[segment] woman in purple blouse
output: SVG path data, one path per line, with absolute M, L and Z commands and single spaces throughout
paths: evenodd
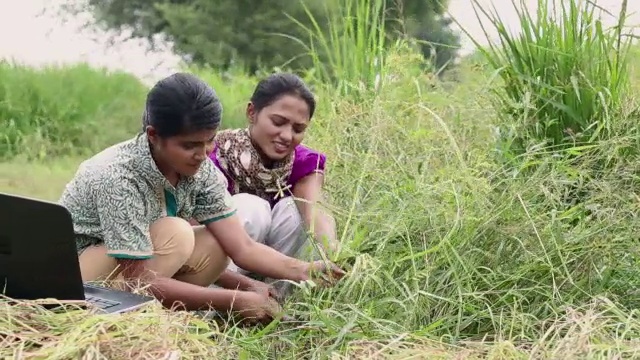
M 233 196 L 238 213 L 251 237 L 289 256 L 300 258 L 319 258 L 318 248 L 328 253 L 337 249 L 335 224 L 333 218 L 315 203 L 321 200 L 326 156 L 301 144 L 314 113 L 316 104 L 313 94 L 298 76 L 287 73 L 276 73 L 259 82 L 248 104 L 246 112 L 249 123 L 248 128 L 220 131 L 216 136 L 214 149 L 210 157 L 226 178 L 229 191 Z M 313 241 L 308 241 L 307 230 L 313 230 Z M 238 269 L 232 264 L 231 269 L 247 274 L 244 270 Z

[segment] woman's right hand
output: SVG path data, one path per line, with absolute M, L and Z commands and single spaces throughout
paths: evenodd
M 304 280 L 311 279 L 318 283 L 322 286 L 333 286 L 338 281 L 346 275 L 346 272 L 335 264 L 331 262 L 327 262 L 323 260 L 318 260 L 307 264 L 306 268 L 303 271 L 307 279 Z
M 260 292 L 248 291 L 241 291 L 236 298 L 234 306 L 234 311 L 238 313 L 242 319 L 242 322 L 247 323 L 252 325 L 258 323 L 267 324 L 274 320 L 274 318 L 282 312 L 282 309 L 276 300 Z

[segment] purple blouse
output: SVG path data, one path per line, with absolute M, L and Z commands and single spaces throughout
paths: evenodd
M 291 173 L 287 181 L 287 185 L 290 185 L 292 189 L 298 181 L 308 175 L 315 172 L 323 172 L 325 169 L 326 155 L 300 144 L 294 148 L 294 158 Z M 211 152 L 210 157 L 213 162 L 221 171 L 225 176 L 228 182 L 228 190 L 233 196 L 233 178 L 221 168 L 216 156 L 217 144 L 215 149 Z M 271 201 L 271 207 L 276 203 Z

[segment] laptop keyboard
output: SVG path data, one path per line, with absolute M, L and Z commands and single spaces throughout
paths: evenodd
M 86 296 L 85 299 L 86 301 L 99 308 L 104 310 L 118 305 L 120 304 L 120 302 L 108 300 L 101 298 L 90 296 Z

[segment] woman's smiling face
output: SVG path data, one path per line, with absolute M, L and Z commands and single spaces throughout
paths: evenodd
M 281 96 L 272 103 L 257 112 L 253 103 L 249 103 L 247 107 L 247 116 L 251 124 L 250 131 L 251 139 L 262 154 L 265 160 L 277 161 L 285 158 L 292 153 L 296 146 L 301 143 L 304 137 L 305 133 L 310 121 L 310 110 L 308 105 L 300 96 L 286 94 Z

